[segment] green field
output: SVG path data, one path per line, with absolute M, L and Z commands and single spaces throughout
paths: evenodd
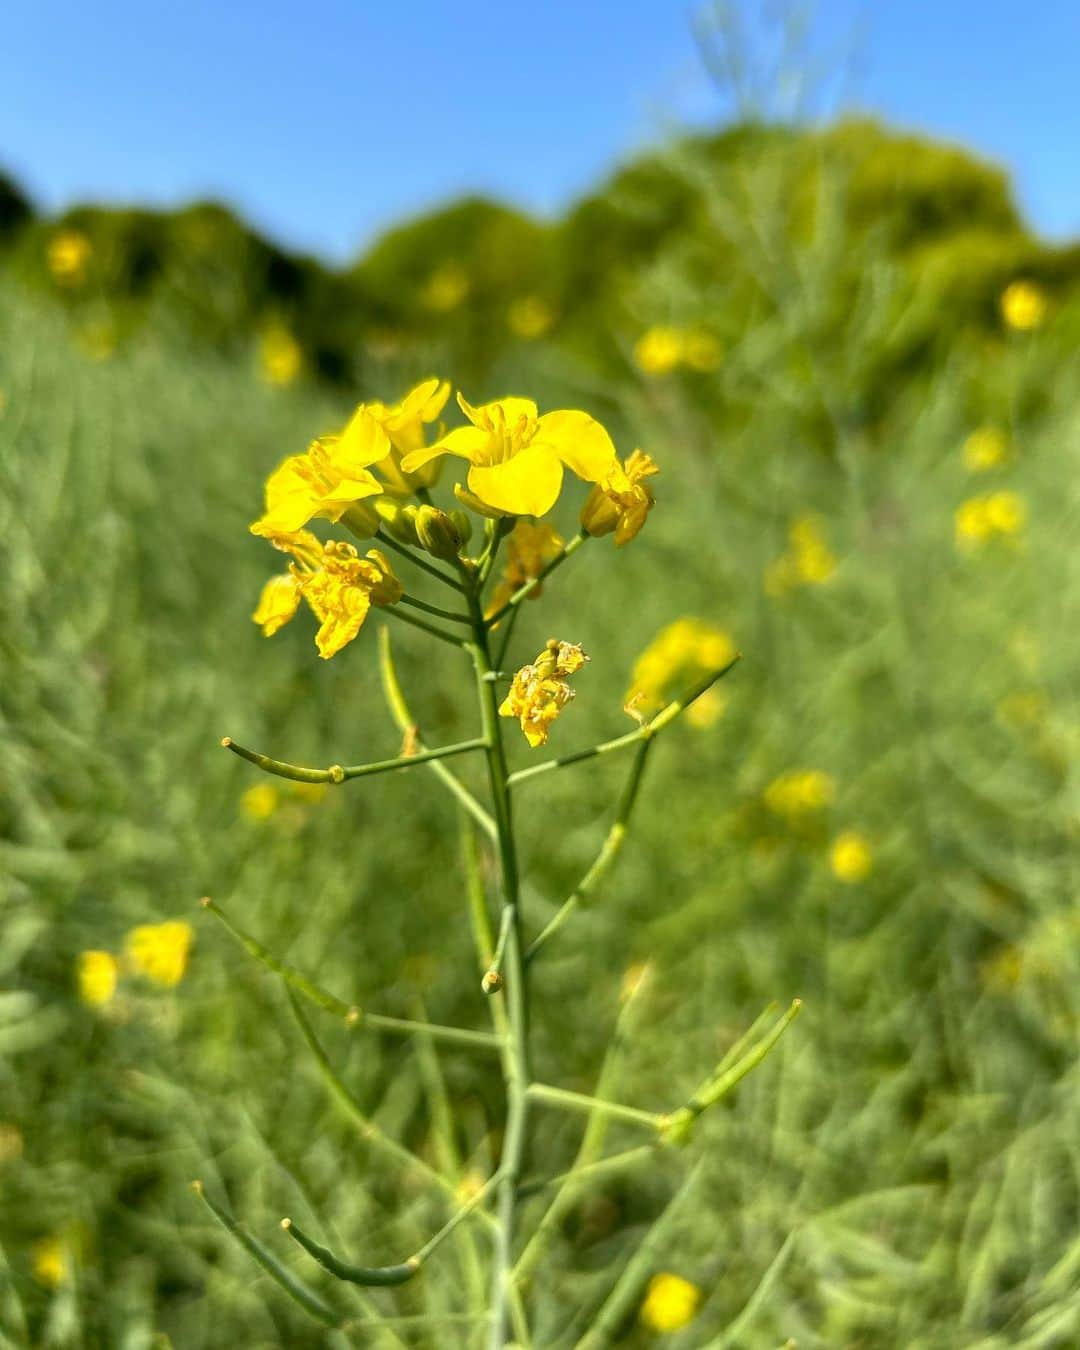
M 704 1118 L 692 1147 L 593 1186 L 565 1218 L 529 1292 L 534 1345 L 573 1346 L 669 1198 L 694 1177 L 643 1277 L 672 1271 L 702 1290 L 701 1309 L 684 1330 L 660 1335 L 637 1317 L 640 1290 L 607 1342 L 628 1348 L 1046 1350 L 1080 1345 L 1080 1093 L 1076 1079 L 1080 937 L 1076 906 L 1080 639 L 1075 552 L 1080 488 L 1076 285 L 1047 264 L 964 234 L 905 243 L 852 217 L 847 185 L 824 178 L 817 207 L 793 225 L 780 188 L 791 166 L 765 158 L 717 171 L 676 150 L 669 166 L 701 195 L 694 225 L 630 261 L 586 317 L 537 341 L 457 348 L 451 319 L 398 343 L 368 341 L 355 373 L 274 387 L 259 376 L 257 323 L 212 343 L 163 295 L 133 321 L 126 297 L 95 296 L 94 316 L 123 338 L 87 348 L 86 312 L 30 283 L 15 253 L 0 275 L 0 874 L 3 884 L 0 1014 L 0 1339 L 13 1347 L 476 1346 L 487 1278 L 484 1230 L 463 1229 L 415 1284 L 361 1292 L 324 1280 L 277 1228 L 285 1213 L 358 1259 L 381 1264 L 414 1249 L 446 1216 L 440 1196 L 385 1154 L 327 1088 L 280 987 L 196 902 L 210 894 L 234 921 L 346 1002 L 392 1016 L 487 1028 L 469 925 L 458 807 L 423 768 L 304 797 L 282 782 L 259 816 L 245 792 L 270 780 L 218 747 L 223 734 L 285 760 L 318 765 L 393 757 L 402 741 L 379 692 L 376 619 L 333 661 L 318 661 L 307 616 L 267 642 L 249 617 L 276 557 L 248 532 L 267 472 L 366 399 L 393 400 L 427 374 L 461 375 L 471 401 L 513 393 L 594 413 L 626 453 L 640 445 L 660 463 L 655 511 L 630 546 L 594 539 L 554 575 L 514 630 L 511 667 L 530 659 L 551 634 L 580 642 L 592 658 L 549 746 L 560 754 L 631 729 L 622 707 L 635 659 L 669 621 L 692 615 L 729 632 L 742 653 L 711 726 L 679 721 L 655 746 L 627 845 L 602 887 L 533 967 L 535 1055 L 541 1080 L 590 1093 L 613 1031 L 624 974 L 650 964 L 622 1039 L 619 1099 L 658 1112 L 678 1105 L 769 1002 L 802 998 L 805 1010 L 761 1068 Z M 491 1056 L 355 1028 L 313 1009 L 312 1025 L 363 1115 L 453 1182 L 491 1167 L 499 1146 L 503 1084 Z M 523 785 L 518 811 L 529 932 L 548 921 L 597 853 L 630 763 L 613 755 Z M 395 624 L 398 672 L 431 745 L 476 734 L 467 662 Z M 79 953 L 120 950 L 133 926 L 187 920 L 197 935 L 185 976 L 170 990 L 128 974 L 102 1007 L 79 999 Z M 325 1332 L 266 1278 L 189 1191 L 195 1178 L 356 1325 Z M 632 343 L 649 325 L 710 332 L 723 350 L 706 368 L 642 373 Z M 546 1112 L 526 1168 L 539 1181 L 573 1161 L 582 1119 Z M 1004 285 L 1033 276 L 1049 301 L 1035 325 L 1011 328 L 998 307 Z M 852 831 L 870 848 L 873 870 L 857 881 L 836 876 L 834 842 Z M 776 780 L 814 770 L 833 782 L 820 803 L 785 807 Z M 552 518 L 570 538 L 586 490 L 574 480 Z M 969 437 L 989 427 L 997 463 L 975 470 Z M 610 1149 L 637 1142 L 631 1125 L 614 1126 Z M 514 738 L 515 766 L 538 756 Z

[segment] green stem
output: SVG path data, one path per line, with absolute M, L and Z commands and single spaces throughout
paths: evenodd
M 345 1262 L 327 1248 L 317 1243 L 288 1218 L 281 1220 L 281 1227 L 325 1269 L 339 1280 L 365 1286 L 383 1287 L 400 1285 L 413 1278 L 419 1271 L 419 1264 L 414 1257 L 403 1263 L 380 1267 L 364 1267 Z
M 646 738 L 640 744 L 631 769 L 629 778 L 617 807 L 615 819 L 595 859 L 572 893 L 524 953 L 526 964 L 531 963 L 542 947 L 564 926 L 579 906 L 588 900 L 614 863 L 625 840 L 629 819 L 637 798 L 652 740 Z
M 384 612 L 449 644 L 460 647 L 464 644 L 463 639 L 454 636 L 423 620 L 400 609 L 395 605 L 383 606 Z
M 284 980 L 286 984 L 320 1007 L 342 1018 L 350 1028 L 366 1025 L 372 1029 L 398 1035 L 425 1034 L 437 1039 L 473 1048 L 488 1050 L 501 1050 L 501 1042 L 490 1033 L 471 1029 L 425 1023 L 363 1011 L 360 1007 L 346 1003 L 314 983 L 293 966 L 277 957 L 251 935 L 241 929 L 208 897 L 203 897 L 199 904 L 215 916 L 253 958 Z
M 229 737 L 223 737 L 221 745 L 269 774 L 301 782 L 338 784 L 353 779 L 376 775 L 486 748 L 483 739 L 476 738 L 433 749 L 419 750 L 416 754 L 399 756 L 390 759 L 352 766 L 333 765 L 326 769 L 310 768 L 276 760 L 242 746 Z
M 707 675 L 683 695 L 669 703 L 652 718 L 633 731 L 616 738 L 564 756 L 522 769 L 510 775 L 508 784 L 512 788 L 536 776 L 628 747 L 659 733 L 732 669 L 741 658 L 738 653 L 729 663 Z
M 511 1275 L 513 1265 L 517 1194 L 526 1146 L 527 1090 L 531 1075 L 528 1039 L 528 1002 L 519 906 L 519 879 L 506 760 L 498 714 L 498 704 L 485 622 L 476 585 L 471 585 L 468 596 L 475 637 L 469 648 L 473 659 L 483 732 L 487 745 L 488 774 L 498 838 L 506 929 L 504 961 L 509 1039 L 504 1064 L 507 1110 L 499 1173 L 497 1218 L 499 1227 L 493 1267 L 491 1350 L 500 1350 L 505 1345 L 513 1293 Z
M 544 566 L 538 574 L 525 583 L 498 609 L 487 618 L 486 623 L 489 629 L 499 623 L 504 616 L 532 594 L 544 581 L 554 571 L 576 552 L 590 536 L 583 530 L 568 543 L 563 550 Z
M 405 558 L 422 570 L 435 577 L 448 586 L 462 593 L 464 589 L 459 581 L 428 562 L 425 558 L 419 556 L 411 549 L 395 540 L 380 529 L 375 536 L 379 543 L 394 552 Z
M 446 610 L 428 603 L 408 594 L 402 594 L 399 599 L 398 603 L 406 604 L 447 621 L 471 626 L 471 621 L 468 617 L 455 612 Z
M 412 736 L 418 749 L 424 748 L 417 725 L 402 691 L 394 664 L 389 630 L 383 625 L 378 634 L 380 673 L 384 696 L 394 721 L 404 736 Z M 431 771 L 456 798 L 493 841 L 497 839 L 497 831 L 494 819 L 464 785 L 440 762 L 427 761 Z
M 530 1098 L 567 1111 L 589 1114 L 598 1113 L 655 1130 L 661 1129 L 666 1119 L 662 1114 L 651 1112 L 545 1084 L 534 1082 L 528 1086 L 527 1094 Z

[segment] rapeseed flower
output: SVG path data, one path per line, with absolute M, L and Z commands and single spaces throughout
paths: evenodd
M 664 705 L 675 692 L 712 671 L 718 670 L 735 658 L 736 648 L 730 634 L 712 624 L 694 617 L 683 617 L 666 626 L 640 655 L 633 668 L 626 703 L 642 713 L 648 713 Z
M 303 367 L 303 353 L 300 345 L 292 334 L 284 326 L 276 325 L 268 329 L 261 338 L 258 351 L 261 374 L 268 384 L 278 387 L 287 386 L 299 376 Z
M 128 932 L 125 939 L 125 956 L 128 966 L 136 973 L 144 976 L 154 983 L 167 988 L 175 987 L 184 976 L 194 935 L 193 926 L 183 921 L 167 921 L 159 924 L 137 926 Z
M 1029 280 L 1018 280 L 1008 285 L 1000 297 L 1000 306 L 1003 319 L 1008 327 L 1021 332 L 1031 331 L 1041 326 L 1045 318 L 1048 306 L 1046 294 L 1039 286 Z
M 639 533 L 655 500 L 651 490 L 643 480 L 660 472 L 654 461 L 639 449 L 635 449 L 622 466 L 617 462 L 603 481 L 592 487 L 581 513 L 581 525 L 591 536 L 598 537 L 614 532 L 616 547 L 626 544 Z
M 71 1279 L 71 1261 L 67 1248 L 62 1239 L 56 1236 L 50 1236 L 35 1242 L 32 1251 L 32 1265 L 34 1278 L 41 1284 L 49 1288 L 54 1289 Z
M 723 357 L 723 346 L 715 336 L 704 328 L 693 328 L 686 333 L 683 342 L 683 363 L 699 373 L 710 373 L 720 367 Z
M 865 880 L 873 870 L 873 855 L 869 842 L 863 834 L 850 829 L 838 835 L 831 845 L 829 852 L 829 865 L 834 876 L 840 881 L 847 884 L 854 884 Z
M 77 981 L 79 997 L 87 1006 L 100 1007 L 107 1005 L 115 995 L 120 971 L 119 963 L 110 952 L 92 949 L 80 952 L 77 964 Z
M 565 542 L 550 524 L 518 520 L 507 539 L 506 558 L 501 578 L 492 595 L 487 610 L 488 615 L 495 613 L 507 602 L 518 589 L 539 575 L 546 565 L 562 553 Z M 531 591 L 528 598 L 533 601 L 541 595 L 544 587 L 541 583 Z
M 264 821 L 274 814 L 280 802 L 280 792 L 274 785 L 267 783 L 252 785 L 241 794 L 239 805 L 241 815 L 254 822 Z
M 84 283 L 93 251 L 90 240 L 83 232 L 73 229 L 64 229 L 55 234 L 47 244 L 46 259 L 49 270 L 56 281 L 62 285 L 76 287 Z
M 530 747 L 536 748 L 546 743 L 551 724 L 573 698 L 575 692 L 567 682 L 568 677 L 578 672 L 589 659 L 578 645 L 551 639 L 536 660 L 516 672 L 509 692 L 499 709 L 500 716 L 517 718 Z
M 983 472 L 1000 466 L 1008 457 L 1008 441 L 1005 435 L 999 428 L 987 425 L 976 429 L 965 439 L 962 450 L 964 468 L 973 473 Z
M 818 516 L 806 515 L 792 520 L 788 532 L 788 546 L 785 552 L 765 569 L 765 587 L 767 594 L 777 598 L 798 586 L 823 584 L 832 578 L 837 568 L 837 559 L 827 543 Z
M 535 295 L 527 295 L 516 300 L 510 305 L 507 315 L 508 326 L 515 335 L 525 341 L 531 341 L 543 337 L 552 327 L 555 321 L 555 313 L 552 307 L 540 297 Z
M 682 1277 L 668 1272 L 662 1272 L 653 1276 L 649 1283 L 639 1314 L 641 1322 L 652 1330 L 663 1333 L 676 1332 L 688 1325 L 698 1313 L 702 1299 L 702 1292 L 699 1287 Z
M 1007 490 L 968 499 L 957 508 L 954 517 L 955 536 L 958 547 L 968 548 L 986 543 L 995 537 L 1013 538 L 1023 531 L 1028 516 L 1025 499 L 1016 492 Z
M 295 558 L 286 575 L 273 578 L 264 587 L 252 619 L 261 626 L 265 636 L 271 636 L 292 619 L 303 597 L 321 623 L 315 639 L 320 656 L 328 660 L 357 636 L 372 605 L 385 606 L 398 602 L 404 591 L 384 553 L 372 548 L 363 559 L 352 544 L 331 540 L 322 545 L 312 533 L 301 532 L 267 535 L 273 546 Z
M 395 405 L 373 402 L 366 405 L 367 411 L 383 429 L 389 439 L 390 449 L 386 457 L 375 464 L 375 469 L 384 481 L 386 491 L 397 496 L 410 496 L 420 487 L 430 487 L 436 480 L 440 466 L 436 463 L 423 467 L 415 474 L 405 474 L 401 468 L 401 457 L 425 446 L 425 425 L 434 422 L 440 415 L 450 394 L 450 382 L 432 378 L 417 385 Z
M 819 770 L 795 770 L 781 775 L 768 785 L 764 793 L 765 804 L 774 814 L 794 818 L 817 812 L 831 805 L 835 798 L 835 780 L 828 774 Z
M 336 523 L 355 503 L 382 492 L 382 485 L 369 470 L 371 466 L 387 458 L 390 451 L 390 440 L 385 430 L 365 406 L 360 404 L 341 434 L 321 437 L 312 442 L 306 453 L 288 458 L 271 474 L 266 484 L 266 508 L 263 516 L 250 527 L 252 533 L 263 536 L 296 532 L 314 518 L 324 518 Z
M 669 373 L 679 365 L 684 356 L 684 337 L 682 331 L 672 326 L 657 325 L 649 328 L 638 338 L 633 349 L 633 358 L 640 370 L 649 375 L 661 375 Z
M 435 271 L 429 279 L 422 293 L 423 302 L 428 309 L 437 312 L 448 312 L 458 307 L 468 296 L 470 288 L 469 278 L 464 269 L 458 263 L 447 263 Z
M 570 410 L 556 411 L 540 416 L 533 400 L 511 397 L 474 408 L 458 393 L 458 403 L 471 425 L 453 430 L 430 446 L 404 456 L 401 469 L 411 474 L 436 457 L 451 453 L 466 459 L 471 466 L 467 477 L 468 491 L 484 507 L 501 514 L 543 516 L 559 497 L 565 465 L 586 482 L 601 482 L 617 463 L 614 446 L 605 428 L 585 412 Z

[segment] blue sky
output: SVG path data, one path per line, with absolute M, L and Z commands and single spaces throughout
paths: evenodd
M 306 1 L 195 0 L 183 6 L 132 0 L 17 0 L 5 13 L 0 51 L 0 164 L 18 177 L 46 210 L 87 199 L 169 205 L 207 194 L 228 200 L 275 238 L 340 260 L 356 252 L 384 226 L 466 190 L 489 193 L 542 213 L 556 212 L 622 159 L 675 125 L 720 120 L 732 102 L 706 75 L 690 30 L 697 4 L 650 0 L 310 0 Z M 810 14 L 812 61 L 830 74 L 809 102 L 817 110 L 855 107 L 965 144 L 1011 168 L 1023 206 L 1037 229 L 1056 237 L 1080 236 L 1080 5 L 1073 0 L 860 0 L 820 0 Z M 759 59 L 775 47 L 760 24 L 750 24 Z M 762 0 L 746 1 L 744 15 L 761 14 Z

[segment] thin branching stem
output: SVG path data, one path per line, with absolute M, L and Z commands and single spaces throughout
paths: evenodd
M 579 549 L 590 536 L 583 530 L 566 545 L 564 549 L 545 565 L 537 574 L 525 583 L 501 606 L 488 616 L 486 623 L 489 629 L 495 626 L 512 610 L 536 591 L 551 574 Z
M 384 612 L 400 621 L 426 632 L 430 635 L 446 643 L 459 647 L 464 646 L 464 639 L 455 636 L 420 618 L 401 609 L 396 605 L 383 606 Z
M 566 1111 L 589 1114 L 598 1113 L 655 1130 L 660 1130 L 666 1118 L 661 1114 L 609 1101 L 542 1083 L 534 1082 L 528 1086 L 527 1094 L 529 1098 Z
M 380 529 L 375 536 L 378 543 L 405 558 L 417 567 L 458 592 L 463 592 L 464 588 L 457 579 L 432 564 L 408 547 L 402 544 Z
M 301 782 L 338 784 L 358 778 L 372 776 L 484 749 L 486 743 L 479 737 L 445 746 L 422 750 L 410 755 L 401 755 L 390 759 L 351 766 L 334 765 L 324 769 L 310 768 L 276 760 L 240 745 L 229 737 L 223 737 L 222 746 L 269 774 Z
M 397 603 L 405 604 L 421 610 L 426 613 L 450 622 L 471 626 L 471 620 L 466 616 L 438 607 L 409 594 L 402 594 Z

